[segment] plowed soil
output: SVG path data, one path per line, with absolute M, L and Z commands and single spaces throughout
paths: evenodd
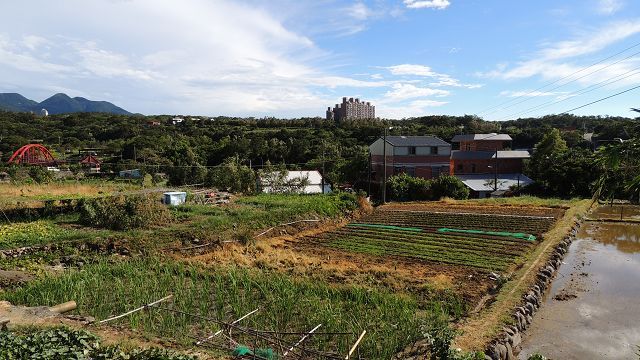
M 549 207 L 503 204 L 505 205 L 479 205 L 457 204 L 441 201 L 437 202 L 394 203 L 385 205 L 378 208 L 380 210 L 396 210 L 419 211 L 462 213 L 495 214 L 529 216 L 553 217 L 557 219 L 563 216 L 566 209 L 559 207 Z

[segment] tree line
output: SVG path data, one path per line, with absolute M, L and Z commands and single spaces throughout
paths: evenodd
M 390 135 L 434 135 L 448 141 L 456 134 L 499 132 L 508 134 L 513 138 L 512 149 L 537 149 L 528 163 L 526 174 L 537 182 L 526 190 L 537 195 L 566 197 L 589 196 L 603 183 L 611 184 L 616 176 L 609 173 L 607 181 L 596 184 L 601 174 L 606 173 L 605 162 L 594 148 L 599 143 L 615 147 L 617 143 L 601 142 L 617 139 L 626 140 L 640 138 L 640 121 L 631 118 L 591 116 L 557 115 L 500 122 L 485 121 L 477 116 L 428 116 L 399 120 L 372 120 L 335 123 L 319 118 L 284 119 L 268 118 L 263 119 L 224 117 L 184 117 L 184 121 L 174 125 L 169 115 L 152 116 L 79 113 L 41 117 L 26 113 L 0 112 L 0 159 L 4 165 L 15 150 L 28 143 L 40 142 L 52 150 L 57 159 L 71 158 L 83 149 L 94 148 L 103 162 L 103 170 L 116 172 L 123 169 L 139 168 L 150 174 L 165 173 L 172 185 L 203 183 L 243 183 L 234 188 L 246 188 L 250 178 L 249 173 L 271 164 L 282 166 L 290 170 L 318 170 L 323 172 L 328 182 L 366 189 L 368 178 L 368 146 L 380 136 L 384 128 L 391 126 Z M 594 133 L 590 141 L 585 140 L 584 133 Z

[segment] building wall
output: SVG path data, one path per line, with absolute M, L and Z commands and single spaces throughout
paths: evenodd
M 450 174 L 449 161 L 449 154 L 441 155 L 387 155 L 387 178 L 400 173 L 407 173 L 412 176 L 429 179 L 439 174 L 446 175 Z M 384 157 L 381 155 L 371 155 L 371 160 L 372 180 L 378 182 L 382 181 L 384 174 Z
M 466 151 L 490 151 L 503 150 L 509 146 L 510 141 L 498 140 L 471 140 L 469 141 L 461 141 L 459 150 Z
M 472 174 L 491 174 L 495 173 L 495 169 L 493 167 L 496 163 L 496 159 L 473 159 L 457 160 L 451 159 L 451 167 L 450 165 L 451 174 L 459 175 Z M 523 169 L 523 159 L 502 159 L 498 158 L 498 174 L 506 174 L 521 173 Z

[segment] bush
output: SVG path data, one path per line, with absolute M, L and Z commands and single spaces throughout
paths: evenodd
M 252 169 L 245 165 L 241 165 L 238 157 L 232 157 L 226 159 L 221 166 L 209 170 L 205 179 L 205 184 L 208 186 L 214 186 L 222 189 L 226 189 L 232 192 L 239 193 L 250 194 L 255 191 L 256 183 L 255 175 Z
M 459 200 L 466 199 L 468 198 L 470 191 L 464 184 L 461 180 L 454 176 L 449 175 L 445 175 L 431 180 L 431 184 L 432 196 L 434 200 L 438 200 L 444 197 L 447 197 Z
M 85 199 L 80 202 L 80 223 L 85 225 L 116 230 L 126 230 L 139 228 L 143 228 L 168 222 L 171 220 L 171 215 L 167 207 L 161 203 L 152 195 L 136 196 L 119 196 L 90 199 Z
M 400 201 L 438 200 L 444 197 L 448 197 L 456 199 L 466 199 L 469 195 L 469 190 L 459 179 L 454 176 L 444 175 L 434 179 L 428 180 L 421 178 L 412 177 L 402 172 L 401 174 L 390 177 L 388 181 L 389 188 L 392 200 Z

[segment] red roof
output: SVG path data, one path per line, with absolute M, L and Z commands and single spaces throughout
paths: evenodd
M 81 164 L 100 165 L 101 163 L 97 158 L 92 155 L 88 155 L 80 161 Z

